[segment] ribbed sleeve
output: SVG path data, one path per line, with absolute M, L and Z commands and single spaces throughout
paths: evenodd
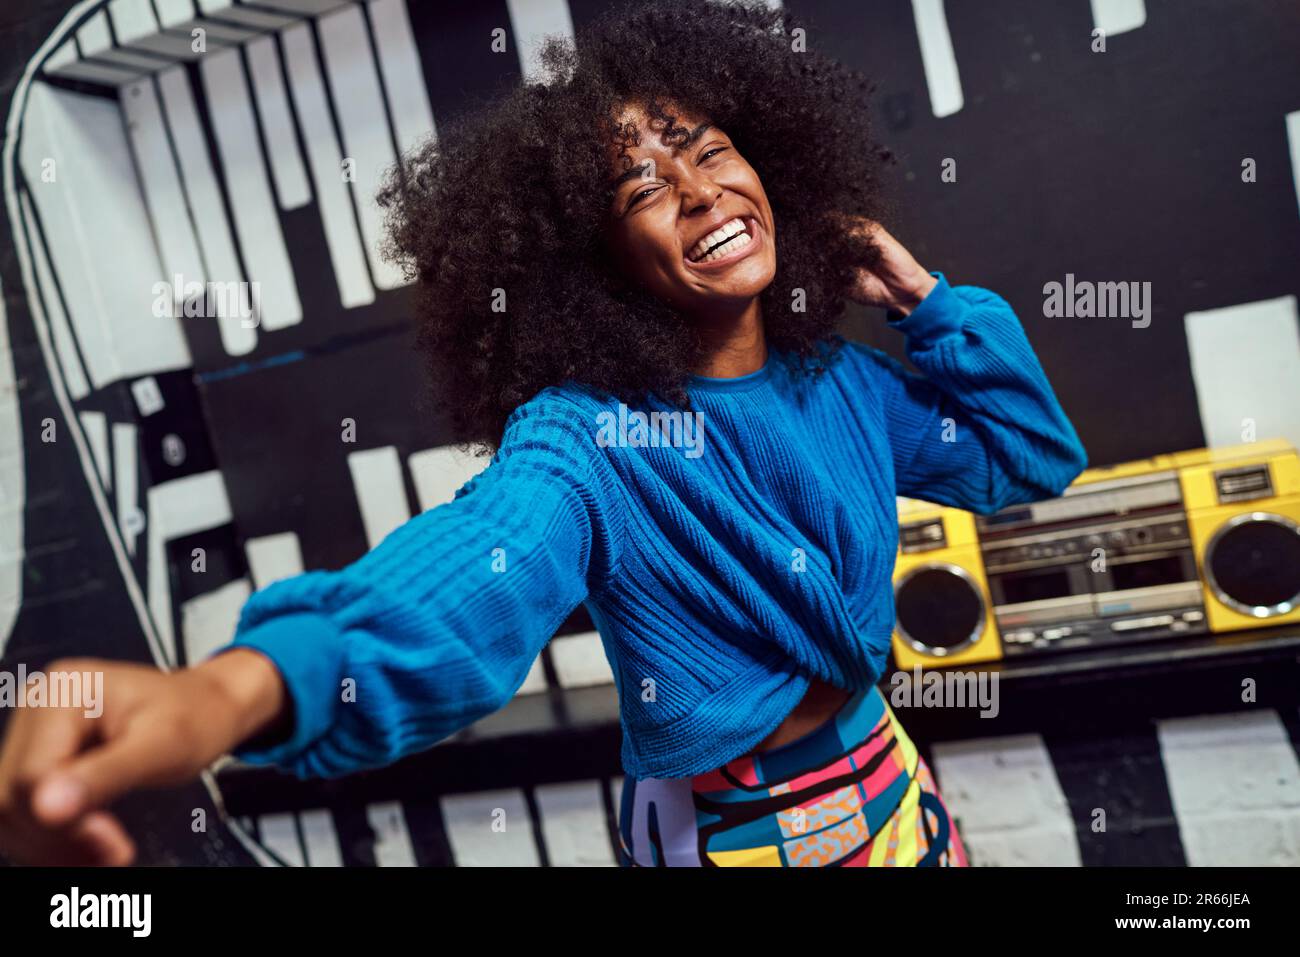
M 331 777 L 387 763 L 425 748 L 504 705 L 521 685 L 534 659 L 558 626 L 585 597 L 611 575 L 617 561 L 622 509 L 611 509 L 601 494 L 610 487 L 592 450 L 592 428 L 577 409 L 535 401 L 515 412 L 490 466 L 459 490 L 453 501 L 412 518 L 356 562 L 339 571 L 314 571 L 272 584 L 251 596 L 243 609 L 233 645 L 253 648 L 268 656 L 284 677 L 294 708 L 293 736 L 268 748 L 249 743 L 235 755 L 251 763 L 278 765 L 301 777 Z
M 993 292 L 952 286 L 937 272 L 938 284 L 911 315 L 891 317 L 919 374 L 871 347 L 847 344 L 821 376 L 807 376 L 774 350 L 761 370 L 735 379 L 690 378 L 691 409 L 669 411 L 663 403 L 625 402 L 574 383 L 544 391 L 513 414 L 493 461 L 449 503 L 414 517 L 346 569 L 309 572 L 257 591 L 245 605 L 232 646 L 257 649 L 278 667 L 293 705 L 288 739 L 244 742 L 238 757 L 284 768 L 301 777 L 331 777 L 388 763 L 425 748 L 505 705 L 523 682 L 538 652 L 580 601 L 589 607 L 620 692 L 624 768 L 638 778 L 685 776 L 717 768 L 764 740 L 794 708 L 813 676 L 847 690 L 861 690 L 880 677 L 894 624 L 891 583 L 898 540 L 896 493 L 979 511 L 1058 495 L 1088 460 L 1010 306 Z
M 888 325 L 904 333 L 907 356 L 924 375 L 913 373 L 892 357 L 866 346 L 852 346 L 875 365 L 884 399 L 883 410 L 893 454 L 898 494 L 988 514 L 1008 505 L 1058 496 L 1087 466 L 1087 453 L 1055 395 L 1014 311 L 1001 296 L 979 287 L 950 285 L 943 273 L 935 272 L 938 283 L 920 305 L 907 316 L 890 312 Z

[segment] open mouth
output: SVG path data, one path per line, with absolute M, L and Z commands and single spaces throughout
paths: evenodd
M 754 239 L 746 219 L 738 217 L 726 223 L 703 238 L 689 251 L 686 258 L 694 264 L 702 264 L 716 261 L 732 255 L 750 244 Z

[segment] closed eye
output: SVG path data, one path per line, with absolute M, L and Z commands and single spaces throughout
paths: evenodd
M 629 209 L 641 202 L 644 198 L 654 193 L 660 187 L 656 186 L 645 189 L 633 194 L 629 199 L 626 208 Z

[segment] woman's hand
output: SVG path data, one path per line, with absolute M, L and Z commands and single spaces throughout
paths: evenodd
M 864 217 L 843 216 L 842 220 L 844 228 L 852 233 L 869 236 L 881 251 L 880 263 L 873 269 L 861 268 L 849 293 L 850 298 L 861 304 L 896 311 L 906 315 L 916 308 L 937 283 L 937 279 L 928 273 L 902 245 L 879 223 Z
M 262 729 L 284 718 L 285 693 L 275 665 L 255 651 L 235 648 L 196 667 L 168 673 L 140 665 L 92 659 L 66 659 L 49 664 L 47 673 L 102 673 L 101 714 L 87 718 L 84 708 L 28 707 L 13 711 L 0 752 L 0 852 L 17 863 L 128 865 L 135 857 L 135 845 L 117 818 L 104 809 L 112 801 L 137 788 L 177 785 L 191 780 L 222 755 Z

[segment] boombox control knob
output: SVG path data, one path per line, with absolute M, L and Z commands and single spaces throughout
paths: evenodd
M 1109 533 L 1109 539 L 1112 544 L 1117 545 L 1122 545 L 1126 543 L 1127 537 L 1123 531 L 1115 530 Z

